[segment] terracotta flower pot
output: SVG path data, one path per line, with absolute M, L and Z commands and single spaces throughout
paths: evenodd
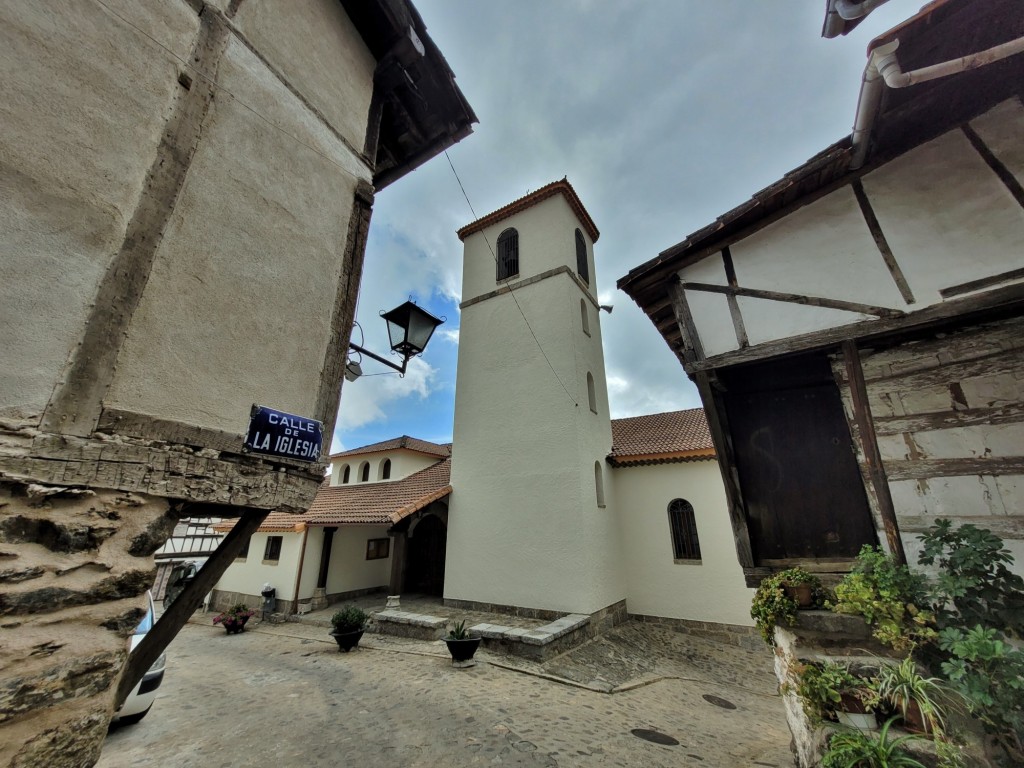
M 797 585 L 784 584 L 783 588 L 787 596 L 794 600 L 797 604 L 798 608 L 805 609 L 813 606 L 813 592 L 810 584 L 802 583 Z

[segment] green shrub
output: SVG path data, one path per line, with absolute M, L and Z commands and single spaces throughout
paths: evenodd
M 351 632 L 363 630 L 369 618 L 369 614 L 357 606 L 353 605 L 348 605 L 339 610 L 332 615 L 331 622 L 335 632 Z
M 786 594 L 784 585 L 809 584 L 815 592 L 820 593 L 822 582 L 816 577 L 801 568 L 793 568 L 782 571 L 764 579 L 759 586 L 752 601 L 750 613 L 766 643 L 770 646 L 774 645 L 774 627 L 778 625 L 792 626 L 796 622 L 797 602 Z

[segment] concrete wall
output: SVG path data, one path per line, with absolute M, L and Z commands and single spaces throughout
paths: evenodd
M 754 590 L 746 588 L 742 570 L 738 562 L 718 463 L 712 460 L 695 462 L 617 468 L 611 471 L 615 477 L 615 493 L 621 533 L 623 565 L 627 587 L 627 608 L 629 613 L 705 622 L 751 626 L 750 605 Z M 694 508 L 701 554 L 701 561 L 675 561 L 668 515 L 668 503 L 677 498 L 688 500 Z
M 506 293 L 473 303 L 472 299 L 498 289 L 491 249 L 503 229 L 514 226 L 519 232 L 520 282 L 560 266 L 575 272 L 575 230 L 579 225 L 563 197 L 559 194 L 466 238 L 455 422 L 445 590 L 445 598 L 528 608 L 592 613 L 626 597 L 620 573 L 613 482 L 604 464 L 611 440 L 599 321 L 595 307 L 588 337 L 582 330 L 579 300 L 592 300 L 570 274 L 559 273 L 515 289 L 515 296 L 538 341 L 534 340 L 513 298 Z M 606 505 L 598 507 L 594 479 L 595 461 L 603 468 Z M 589 410 L 586 373 L 593 374 L 598 402 L 597 414 Z
M 958 128 L 918 147 L 866 174 L 861 181 L 874 214 L 916 301 L 906 302 L 884 263 L 851 187 L 847 185 L 798 209 L 730 247 L 739 286 L 848 301 L 912 312 L 944 301 L 939 290 L 1019 268 L 1024 247 L 1024 211 L 1006 186 Z M 871 323 L 872 316 L 860 312 L 743 297 L 737 299 L 751 345 L 854 323 Z M 1024 179 L 1024 154 L 1019 137 L 1024 133 L 1024 107 L 1019 99 L 1011 99 L 969 123 L 992 153 L 1019 181 Z M 689 290 L 686 295 L 706 354 L 710 356 L 739 349 L 725 295 Z M 683 281 L 728 284 L 719 253 L 680 271 Z

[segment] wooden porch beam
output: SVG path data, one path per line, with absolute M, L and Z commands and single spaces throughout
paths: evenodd
M 129 694 L 182 628 L 229 566 L 242 550 L 244 545 L 267 517 L 269 510 L 257 509 L 246 509 L 214 553 L 146 635 L 129 657 L 121 677 L 116 696 L 116 709 L 120 708 Z
M 835 309 L 863 314 L 881 318 L 895 318 L 904 317 L 906 313 L 900 310 L 828 298 L 740 287 L 681 281 L 684 288 L 690 290 L 724 294 L 730 297 L 741 296 L 781 302 Z
M 860 356 L 856 344 L 853 340 L 845 340 L 842 346 L 843 359 L 852 397 L 853 411 L 867 467 L 867 473 L 874 491 L 890 551 L 900 564 L 906 564 L 906 557 L 900 536 L 892 498 L 876 437 Z
M 703 359 L 685 362 L 685 369 L 690 375 L 699 370 L 708 370 L 766 359 L 797 352 L 838 345 L 848 338 L 873 339 L 912 329 L 921 329 L 972 313 L 998 309 L 1024 303 L 1024 283 L 1016 283 L 989 291 L 939 303 L 900 317 L 868 321 L 811 332 L 775 341 L 761 343 L 745 349 L 724 353 Z

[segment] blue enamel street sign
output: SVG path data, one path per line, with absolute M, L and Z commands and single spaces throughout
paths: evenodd
M 243 450 L 253 453 L 287 458 L 300 461 L 311 462 L 318 461 L 322 445 L 322 422 L 286 413 L 255 404 L 253 404 Z

